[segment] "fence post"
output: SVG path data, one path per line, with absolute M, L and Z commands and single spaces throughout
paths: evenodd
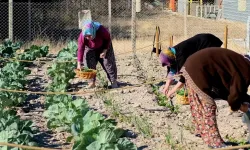
M 184 36 L 186 40 L 187 37 L 187 0 L 184 0 Z
M 131 22 L 132 26 L 131 31 L 132 48 L 132 49 L 134 53 L 134 57 L 136 53 L 136 0 L 132 0 L 132 17 Z
M 112 11 L 112 7 L 111 3 L 112 5 L 111 0 L 108 0 L 108 5 L 109 15 L 109 19 L 108 23 L 110 35 L 112 33 L 111 30 L 111 23 L 112 13 L 111 9 Z
M 250 16 L 248 16 L 247 25 L 247 32 L 246 43 L 246 47 L 249 52 L 250 50 Z
M 136 0 L 136 12 L 140 12 L 141 10 L 141 0 Z
M 224 48 L 227 48 L 228 40 L 228 25 L 225 26 L 224 37 Z
M 203 0 L 200 0 L 200 7 L 201 5 L 200 12 L 200 16 L 202 19 L 203 15 Z
M 29 40 L 31 40 L 31 0 L 29 0 L 28 3 L 28 28 L 29 32 L 28 30 L 29 34 L 28 32 L 29 36 Z
M 9 39 L 12 40 L 13 40 L 13 0 L 9 0 L 9 14 L 8 19 L 9 17 Z

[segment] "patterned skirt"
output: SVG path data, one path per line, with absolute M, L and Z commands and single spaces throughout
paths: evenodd
M 205 144 L 212 148 L 219 148 L 224 147 L 226 146 L 219 132 L 216 119 L 216 111 L 217 107 L 215 101 L 208 95 L 199 89 L 186 71 L 184 67 L 183 67 L 181 71 L 186 80 L 186 85 L 188 89 L 189 93 L 188 94 L 188 98 L 190 102 L 190 106 L 193 119 L 193 123 L 195 127 L 196 131 L 196 134 L 199 134 L 203 140 Z

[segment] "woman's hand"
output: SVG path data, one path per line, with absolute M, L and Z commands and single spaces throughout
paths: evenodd
M 172 80 L 168 79 L 167 79 L 164 87 L 162 91 L 162 93 L 166 95 L 168 93 L 170 84 Z
M 168 92 L 169 88 L 170 87 L 165 85 L 162 91 L 162 93 L 166 95 Z
M 105 58 L 106 57 L 107 49 L 104 49 L 102 53 L 100 54 L 100 58 Z
M 81 62 L 77 62 L 77 69 L 81 70 Z
M 166 98 L 170 98 L 176 91 L 184 86 L 184 83 L 180 82 L 178 82 L 173 89 L 170 89 L 172 90 L 168 92 L 166 96 L 168 97 Z

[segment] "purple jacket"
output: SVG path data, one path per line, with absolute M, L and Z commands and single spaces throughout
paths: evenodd
M 79 62 L 83 62 L 83 59 L 85 47 L 86 46 L 92 49 L 98 49 L 102 48 L 103 49 L 109 49 L 110 43 L 111 43 L 111 39 L 109 31 L 103 26 L 101 25 L 97 31 L 96 33 L 96 37 L 92 40 L 88 40 L 83 36 L 82 31 L 80 34 L 78 38 L 78 47 L 77 58 Z

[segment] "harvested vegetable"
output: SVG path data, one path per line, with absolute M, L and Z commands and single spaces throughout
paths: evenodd
M 188 92 L 187 89 L 181 88 L 181 89 L 177 91 L 177 94 L 183 96 L 188 96 Z

